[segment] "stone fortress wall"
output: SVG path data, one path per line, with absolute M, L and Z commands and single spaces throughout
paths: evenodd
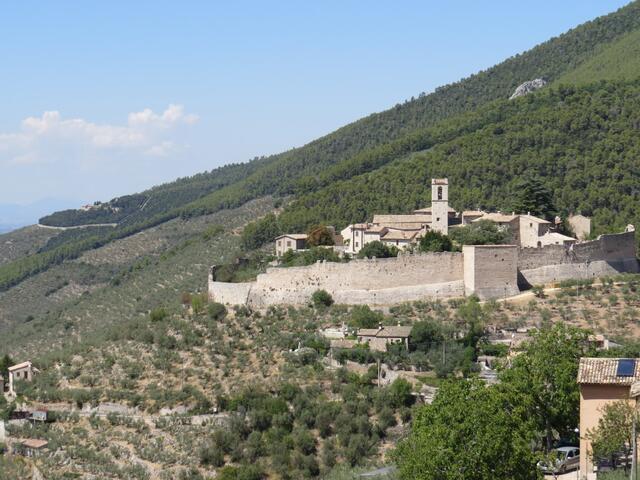
M 263 308 L 274 304 L 304 305 L 309 303 L 312 293 L 319 289 L 329 291 L 336 303 L 353 304 L 388 305 L 417 300 L 458 297 L 475 294 L 483 299 L 510 296 L 531 285 L 546 284 L 572 278 L 591 278 L 623 272 L 639 272 L 634 231 L 620 234 L 603 235 L 596 240 L 577 244 L 572 247 L 553 245 L 540 248 L 519 248 L 515 246 L 465 246 L 462 252 L 449 253 L 402 254 L 395 258 L 354 260 L 348 263 L 319 262 L 311 266 L 284 268 L 273 267 L 258 276 L 256 282 L 238 283 L 217 282 L 209 275 L 209 296 L 211 300 L 232 305 L 246 305 L 256 308 Z

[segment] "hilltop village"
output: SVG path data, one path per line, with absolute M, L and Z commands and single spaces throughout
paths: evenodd
M 255 282 L 228 283 L 217 279 L 217 266 L 212 267 L 209 277 L 209 296 L 211 300 L 232 305 L 246 305 L 259 308 L 278 304 L 305 305 L 315 290 L 325 289 L 341 304 L 389 305 L 405 301 L 452 298 L 475 295 L 482 299 L 507 298 L 532 287 L 570 279 L 586 279 L 625 272 L 638 272 L 634 227 L 630 224 L 622 233 L 599 236 L 596 240 L 587 240 L 591 233 L 591 220 L 581 215 L 570 216 L 567 220 L 574 237 L 561 233 L 563 221 L 557 217 L 552 222 L 529 213 L 470 211 L 457 212 L 449 206 L 449 184 L 446 178 L 431 181 L 432 206 L 402 215 L 374 215 L 371 222 L 349 225 L 338 234 L 332 226 L 328 228 L 334 252 L 349 261 L 334 262 L 321 261 L 309 266 L 281 268 L 276 265 L 257 275 Z M 493 224 L 507 241 L 499 244 L 465 244 L 457 251 L 420 251 L 416 247 L 422 238 L 434 231 L 441 236 L 453 235 L 455 230 L 482 222 Z M 302 252 L 308 249 L 306 234 L 279 235 L 275 240 L 276 257 L 282 259 L 289 252 Z M 397 257 L 351 259 L 373 242 L 397 249 Z
M 468 210 L 457 212 L 449 206 L 449 188 L 448 179 L 443 179 L 432 179 L 431 186 L 432 197 L 431 206 L 415 210 L 410 214 L 375 214 L 371 222 L 351 224 L 336 235 L 334 227 L 329 227 L 334 235 L 335 249 L 341 253 L 356 255 L 369 243 L 376 241 L 405 250 L 415 246 L 423 235 L 428 231 L 434 231 L 448 236 L 449 230 L 486 220 L 494 223 L 509 234 L 511 244 L 528 248 L 538 248 L 550 245 L 563 245 L 568 247 L 589 237 L 591 230 L 591 219 L 582 215 L 572 215 L 567 220 L 576 238 L 558 232 L 563 221 L 557 216 L 553 222 L 525 213 L 486 212 L 479 210 Z M 280 257 L 289 250 L 298 251 L 307 249 L 307 235 L 299 233 L 282 235 L 276 238 L 276 255 Z

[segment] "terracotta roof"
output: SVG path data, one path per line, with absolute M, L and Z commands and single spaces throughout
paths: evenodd
M 422 224 L 431 222 L 431 215 L 374 215 L 373 222 L 375 224 L 381 225 L 398 224 Z
M 630 385 L 639 380 L 640 380 L 640 361 L 636 360 L 633 376 L 617 376 L 618 362 L 620 358 L 581 358 L 579 364 L 578 377 L 577 382 L 580 384 L 601 384 L 624 385 Z
M 277 237 L 276 236 L 276 240 L 280 238 L 289 238 L 297 240 L 306 240 L 308 236 L 305 234 L 284 234 Z
M 14 371 L 19 369 L 26 368 L 32 366 L 32 363 L 29 361 L 27 361 L 22 363 L 14 365 L 8 368 L 8 371 Z
M 426 213 L 431 214 L 432 210 L 432 207 L 426 207 L 420 209 L 414 210 L 414 214 Z M 456 213 L 456 210 L 450 207 L 448 207 L 447 210 L 450 213 Z
M 411 240 L 415 238 L 418 233 L 420 233 L 420 230 L 391 230 L 382 236 L 382 240 L 388 241 L 393 240 Z
M 353 348 L 356 343 L 354 340 L 341 339 L 337 339 L 335 340 L 331 340 L 330 344 L 331 348 L 343 348 L 348 349 Z
M 382 328 L 370 329 L 359 329 L 357 334 L 360 338 L 360 336 L 376 337 L 381 338 L 405 338 L 409 337 L 412 327 L 410 326 L 383 326 Z
M 525 214 L 518 215 L 522 218 L 524 218 L 530 221 L 542 224 L 551 224 L 551 222 L 532 215 L 526 214 Z
M 28 448 L 31 448 L 38 449 L 46 446 L 49 443 L 45 440 L 35 439 L 26 439 L 28 440 L 21 441 L 22 445 L 23 445 Z
M 366 233 L 381 233 L 385 231 L 387 227 L 379 225 L 372 225 L 374 226 L 370 226 L 365 232 Z
M 365 223 L 359 223 L 352 225 L 353 230 L 354 229 L 365 229 L 369 228 L 369 224 Z
M 432 185 L 446 185 L 448 184 L 448 180 L 447 178 L 443 178 L 439 179 L 433 178 L 432 181 Z
M 481 216 L 485 214 L 485 212 L 481 211 L 473 211 L 469 210 L 471 211 L 463 211 L 462 214 L 464 216 Z
M 496 213 L 486 213 L 481 217 L 477 219 L 473 220 L 473 222 L 477 222 L 483 220 L 489 220 L 494 222 L 501 223 L 510 222 L 517 218 L 517 215 L 508 215 L 500 213 L 494 212 Z

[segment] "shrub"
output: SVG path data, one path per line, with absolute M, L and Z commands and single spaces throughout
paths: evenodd
M 384 317 L 381 312 L 373 311 L 370 309 L 368 305 L 362 305 L 360 306 L 354 306 L 351 311 L 351 318 L 350 325 L 357 328 L 375 328 L 383 321 Z
M 359 258 L 384 258 L 395 257 L 398 253 L 398 249 L 395 247 L 390 247 L 379 241 L 373 241 L 366 244 L 359 252 L 357 256 Z
M 208 301 L 208 298 L 206 294 L 199 294 L 192 297 L 191 303 L 193 310 L 194 314 L 198 315 L 203 312 Z
M 420 240 L 419 245 L 419 250 L 425 252 L 435 252 L 452 251 L 452 243 L 449 237 L 438 232 L 434 231 L 427 231 Z
M 219 321 L 225 318 L 228 313 L 226 307 L 222 304 L 217 302 L 213 302 L 209 304 L 207 308 L 209 317 L 214 320 Z
M 488 220 L 481 220 L 471 224 L 450 230 L 450 238 L 461 245 L 478 245 L 501 244 L 509 243 L 509 232 L 505 229 L 500 227 L 493 222 Z
M 150 320 L 153 322 L 158 322 L 163 320 L 169 315 L 163 307 L 154 309 L 150 312 Z
M 331 246 L 335 244 L 332 233 L 330 229 L 323 225 L 317 225 L 310 228 L 307 233 L 307 244 L 310 246 Z
M 332 296 L 325 290 L 316 290 L 312 296 L 312 301 L 315 307 L 318 308 L 331 306 L 334 302 Z

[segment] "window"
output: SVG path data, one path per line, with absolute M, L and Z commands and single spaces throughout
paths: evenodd
M 358 247 L 359 246 L 359 242 L 356 241 L 355 243 L 355 247 Z
M 441 186 L 439 186 L 437 190 L 437 198 L 438 200 L 442 200 L 443 198 L 443 190 Z
M 288 240 L 287 243 L 287 247 L 291 247 L 291 241 Z
M 279 239 L 277 243 L 279 247 L 280 246 L 282 245 L 282 241 L 280 240 Z

